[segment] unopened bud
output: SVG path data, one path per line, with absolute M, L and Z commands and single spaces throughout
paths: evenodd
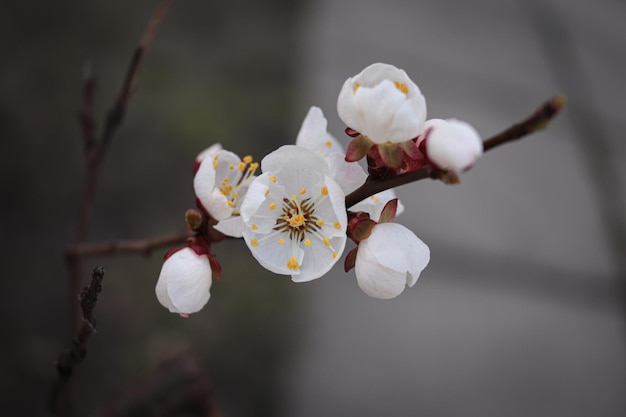
M 203 218 L 201 213 L 194 209 L 188 209 L 185 214 L 185 221 L 189 228 L 193 230 L 196 230 L 200 228 L 203 222 Z

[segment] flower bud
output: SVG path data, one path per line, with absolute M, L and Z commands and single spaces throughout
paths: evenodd
M 210 289 L 212 282 L 212 273 L 210 263 L 207 255 L 199 255 L 188 246 L 173 253 L 164 261 L 155 291 L 158 301 L 171 312 L 183 315 L 194 313 L 203 308 L 210 298 Z
M 472 167 L 475 162 L 483 153 L 483 146 L 481 138 L 475 129 L 467 123 L 459 120 L 453 119 L 444 120 L 440 119 L 432 119 L 427 121 L 425 125 L 426 131 L 430 129 L 425 143 L 427 156 L 431 162 L 441 169 L 457 172 L 462 172 Z
M 386 299 L 394 298 L 404 291 L 405 286 L 413 286 L 417 280 L 421 272 L 427 265 L 430 259 L 430 252 L 428 246 L 417 237 L 412 231 L 397 223 L 379 223 L 372 228 L 370 235 L 359 243 L 356 256 L 355 269 L 356 276 L 359 287 L 370 296 L 375 298 Z
M 417 85 L 412 81 L 404 71 L 388 64 L 376 63 L 369 66 L 357 75 L 346 80 L 339 94 L 337 105 L 338 114 L 341 119 L 350 129 L 364 135 L 376 144 L 383 144 L 388 142 L 399 143 L 407 141 L 416 137 L 422 132 L 426 115 L 426 104 L 425 99 Z

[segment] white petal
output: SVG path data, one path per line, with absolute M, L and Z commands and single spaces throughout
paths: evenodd
M 197 255 L 191 248 L 183 248 L 172 255 L 164 262 L 156 289 L 156 295 L 161 304 L 168 308 L 171 312 L 189 314 L 199 311 L 208 301 L 210 297 L 210 289 L 212 282 L 212 275 L 209 261 L 206 255 Z
M 213 158 L 204 158 L 199 168 L 194 177 L 193 183 L 195 195 L 199 199 L 203 206 L 208 205 L 213 191 L 215 187 L 215 177 L 216 173 L 213 164 Z
M 225 219 L 231 216 L 233 211 L 233 207 L 228 204 L 228 199 L 221 193 L 219 189 L 214 188 L 209 199 L 201 203 L 212 217 L 216 220 L 220 221 Z
M 405 285 L 412 286 L 417 280 L 421 272 L 427 265 L 430 259 L 430 252 L 428 246 L 421 241 L 412 231 L 397 223 L 383 223 L 375 225 L 369 237 L 359 244 L 355 270 L 359 284 L 370 295 L 380 298 L 392 298 L 401 293 Z
M 284 145 L 263 158 L 261 162 L 261 166 L 263 173 L 270 172 L 274 175 L 281 178 L 280 184 L 284 184 L 289 189 L 291 184 L 295 188 L 315 184 L 316 180 L 320 176 L 328 175 L 329 171 L 328 165 L 322 157 L 307 149 L 296 145 Z M 285 175 L 281 174 L 286 171 Z
M 331 153 L 343 153 L 343 149 L 340 143 L 332 136 L 327 131 L 327 121 L 320 108 L 312 106 L 309 110 L 302 124 L 296 140 L 296 145 L 304 147 L 314 152 L 320 156 L 325 156 Z
M 395 270 L 390 269 L 374 261 L 372 250 L 367 246 L 366 241 L 362 241 L 358 249 L 355 267 L 355 272 L 357 279 L 357 283 L 362 290 L 371 297 L 383 299 L 390 299 L 395 297 L 402 293 L 406 284 L 406 274 Z
M 330 174 L 329 176 L 340 185 L 345 195 L 348 194 L 364 184 L 367 178 L 367 174 L 357 162 L 346 162 L 343 154 L 338 153 L 328 154 L 325 159 L 329 166 Z
M 197 162 L 201 162 L 207 157 L 211 159 L 215 154 L 223 149 L 222 145 L 220 143 L 216 143 L 200 152 L 197 156 L 196 159 Z
M 237 238 L 241 238 L 243 235 L 243 231 L 244 225 L 241 216 L 234 216 L 220 221 L 213 227 L 217 230 L 225 235 Z
M 483 145 L 480 136 L 472 126 L 465 122 L 453 119 L 442 121 L 438 121 L 427 124 L 432 129 L 426 142 L 426 152 L 429 159 L 440 168 L 461 172 L 470 168 L 482 154 L 483 150 Z
M 244 239 L 254 258 L 265 268 L 274 273 L 285 275 L 291 275 L 295 272 L 287 266 L 289 260 L 295 255 L 300 265 L 302 263 L 303 251 L 296 247 L 289 238 L 287 234 L 277 232 L 266 235 L 255 234 L 250 228 L 245 227 L 243 233 Z M 278 242 L 281 238 L 285 241 L 281 244 Z M 252 243 L 255 238 L 258 243 L 256 244 Z
M 375 194 L 351 207 L 349 211 L 357 212 L 362 211 L 368 213 L 371 219 L 378 221 L 385 205 L 391 200 L 397 198 L 394 189 L 389 189 L 376 194 Z M 404 212 L 405 208 L 399 199 L 396 212 L 396 216 Z
M 252 181 L 244 198 L 241 204 L 240 211 L 244 223 L 248 223 L 266 199 L 266 193 L 269 191 L 270 173 L 264 173 Z
M 321 277 L 329 271 L 339 259 L 345 247 L 347 237 L 344 232 L 344 235 L 330 239 L 330 245 L 326 246 L 321 239 L 312 237 L 310 246 L 303 246 L 304 255 L 302 261 L 298 275 L 292 275 L 292 281 L 297 282 L 307 282 Z

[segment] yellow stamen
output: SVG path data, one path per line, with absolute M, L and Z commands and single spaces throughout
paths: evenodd
M 235 204 L 233 201 L 228 201 L 228 206 L 232 208 L 236 205 Z
M 276 203 L 273 202 L 269 204 L 269 209 L 271 210 L 275 210 L 276 208 Z
M 332 143 L 331 141 L 327 141 L 326 140 L 325 145 L 327 148 L 331 148 L 332 147 Z
M 394 84 L 398 90 L 405 94 L 405 95 L 408 94 L 408 88 L 406 84 L 405 83 L 401 83 L 397 81 L 394 81 Z
M 229 165 L 229 170 L 233 170 L 234 169 L 234 165 L 232 164 Z
M 251 241 L 251 245 L 254 247 L 258 246 L 258 240 L 254 239 L 252 240 Z
M 265 196 L 269 195 L 270 191 L 269 188 L 268 188 L 265 193 Z
M 281 237 L 278 241 L 279 246 L 280 245 L 284 244 L 285 240 L 282 238 Z
M 324 236 L 323 241 L 324 245 L 326 246 L 330 246 L 330 242 L 329 238 L 325 237 Z
M 356 82 L 353 87 L 353 95 L 358 90 L 361 85 L 360 83 Z
M 340 222 L 335 222 L 334 224 L 334 228 L 339 230 L 342 227 Z
M 218 165 L 218 155 L 215 155 L 213 159 L 213 165 L 214 169 L 217 169 Z
M 321 189 L 321 193 L 323 196 L 327 196 L 328 194 L 328 188 L 325 186 L 324 185 Z
M 246 157 L 245 155 L 243 159 L 242 159 L 244 163 L 249 164 L 253 161 L 253 160 L 252 156 L 248 155 Z
M 312 243 L 310 239 L 307 239 L 304 241 L 304 245 L 308 247 L 309 245 L 310 247 Z
M 338 254 L 338 252 L 334 251 L 336 252 L 333 252 L 333 255 L 332 256 L 334 260 L 337 256 Z
M 276 183 L 277 181 L 276 176 L 272 175 L 270 177 L 269 175 L 269 179 L 273 182 Z
M 303 225 L 305 220 L 304 216 L 299 214 L 295 216 L 288 219 L 289 223 L 291 227 L 299 227 Z
M 380 201 L 380 199 L 378 197 L 374 196 L 370 196 L 370 197 L 374 203 L 379 203 Z
M 238 169 L 241 173 L 242 172 L 245 170 L 246 166 L 247 165 L 243 162 L 240 162 L 238 165 Z
M 324 220 L 321 219 L 317 221 L 316 224 L 317 226 L 321 227 L 325 224 Z
M 291 258 L 288 261 L 286 266 L 290 269 L 293 270 L 297 270 L 299 269 L 299 265 L 295 256 Z
M 256 224 L 252 224 L 251 227 L 252 230 L 258 230 L 258 226 Z
M 306 192 L 306 188 L 303 187 L 299 192 L 300 195 L 304 195 Z

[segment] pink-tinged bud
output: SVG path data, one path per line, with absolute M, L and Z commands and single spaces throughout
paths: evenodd
M 206 255 L 199 255 L 188 246 L 170 254 L 163 264 L 155 290 L 158 301 L 171 312 L 183 315 L 194 313 L 203 308 L 210 298 L 210 290 L 212 282 L 212 274 L 209 259 Z
M 471 168 L 476 161 L 483 153 L 483 145 L 480 136 L 472 126 L 465 122 L 454 119 L 443 120 L 439 119 L 434 119 L 426 122 L 426 129 L 431 129 L 425 143 L 426 153 L 429 160 L 440 169 L 453 171 L 459 173 Z

